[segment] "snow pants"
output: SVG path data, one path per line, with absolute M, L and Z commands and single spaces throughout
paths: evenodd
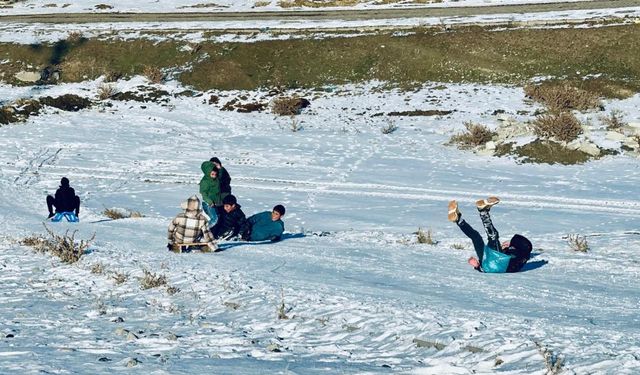
M 47 195 L 46 200 L 47 205 L 49 213 L 53 213 L 53 207 L 56 207 L 56 213 L 61 212 L 69 212 L 73 211 L 77 217 L 79 215 L 80 205 L 80 198 L 76 195 L 71 203 L 73 207 L 58 207 L 61 202 L 56 202 L 55 196 Z
M 484 253 L 485 242 L 480 234 L 468 224 L 462 217 L 457 223 L 458 226 L 466 236 L 471 239 L 479 261 L 482 264 Z M 499 234 L 493 225 L 490 215 L 488 210 L 480 210 L 479 214 L 487 235 L 487 246 L 495 250 L 500 251 L 501 247 L 499 240 Z

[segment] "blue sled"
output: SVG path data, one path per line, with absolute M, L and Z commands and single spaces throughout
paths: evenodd
M 63 217 L 69 222 L 79 222 L 79 220 L 78 216 L 76 216 L 74 212 L 57 212 L 51 220 L 53 222 L 59 222 L 61 221 Z

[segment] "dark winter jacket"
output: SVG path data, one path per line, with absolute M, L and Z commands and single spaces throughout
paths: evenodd
M 54 205 L 56 209 L 56 212 L 73 212 L 79 205 L 78 201 L 79 199 L 76 195 L 74 189 L 69 186 L 61 186 L 57 190 L 55 194 L 55 198 Z
M 282 220 L 273 221 L 271 215 L 271 211 L 267 211 L 250 216 L 241 229 L 242 238 L 246 240 L 255 241 L 271 240 L 276 241 L 280 240 L 284 230 L 284 224 Z
M 229 238 L 237 235 L 244 224 L 245 224 L 246 218 L 239 204 L 236 204 L 236 208 L 229 213 L 223 210 L 219 216 L 217 222 L 211 229 L 214 238 Z
M 215 178 L 216 179 L 211 178 L 210 173 L 215 167 L 213 163 L 209 161 L 206 161 L 201 164 L 201 169 L 204 175 L 200 181 L 199 186 L 199 190 L 203 198 L 203 201 L 210 205 L 218 206 L 222 206 L 222 201 L 226 193 L 223 197 L 220 187 L 220 182 L 219 177 Z
M 218 178 L 220 181 L 220 192 L 226 195 L 231 194 L 231 178 L 226 168 L 222 167 L 219 171 L 218 174 Z

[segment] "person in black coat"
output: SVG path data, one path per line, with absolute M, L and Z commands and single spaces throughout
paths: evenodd
M 227 170 L 222 165 L 220 159 L 216 157 L 212 157 L 210 160 L 216 167 L 219 171 L 218 174 L 218 178 L 220 181 L 220 191 L 223 195 L 226 194 L 231 194 L 231 188 L 230 184 L 231 182 L 231 178 Z
M 80 203 L 80 198 L 75 193 L 74 189 L 70 185 L 69 179 L 65 177 L 61 177 L 60 186 L 56 191 L 55 196 L 47 195 L 46 199 L 49 215 L 48 213 L 48 218 L 53 217 L 55 213 L 74 212 L 77 217 L 79 215 Z M 55 207 L 55 212 L 54 214 L 53 207 Z
M 246 218 L 239 204 L 237 204 L 237 198 L 233 195 L 228 195 L 223 200 L 223 209 L 222 213 L 218 218 L 218 220 L 214 226 L 210 229 L 215 239 L 228 239 L 236 236 L 239 232 L 241 227 L 245 224 Z

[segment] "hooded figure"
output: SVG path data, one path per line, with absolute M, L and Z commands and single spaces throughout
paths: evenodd
M 48 217 L 50 218 L 54 216 L 53 206 L 55 208 L 55 213 L 73 213 L 76 217 L 79 215 L 80 203 L 80 198 L 75 193 L 74 189 L 70 185 L 69 179 L 65 177 L 61 177 L 60 185 L 55 194 L 55 196 L 48 195 L 46 199 L 49 213 Z
M 223 198 L 229 193 L 222 193 L 220 186 L 220 180 L 218 177 L 219 170 L 215 166 L 213 162 L 209 161 L 206 161 L 201 164 L 201 169 L 203 173 L 203 176 L 200 181 L 199 186 L 199 190 L 203 198 L 203 200 L 206 205 L 204 208 L 205 212 L 210 217 L 212 222 L 215 222 L 216 218 L 222 212 Z
M 168 247 L 171 249 L 176 245 L 188 243 L 198 243 L 196 242 L 206 243 L 210 250 L 214 251 L 218 248 L 208 228 L 208 222 L 200 207 L 200 200 L 195 194 L 187 199 L 181 206 L 185 211 L 178 214 L 171 222 L 168 229 Z

